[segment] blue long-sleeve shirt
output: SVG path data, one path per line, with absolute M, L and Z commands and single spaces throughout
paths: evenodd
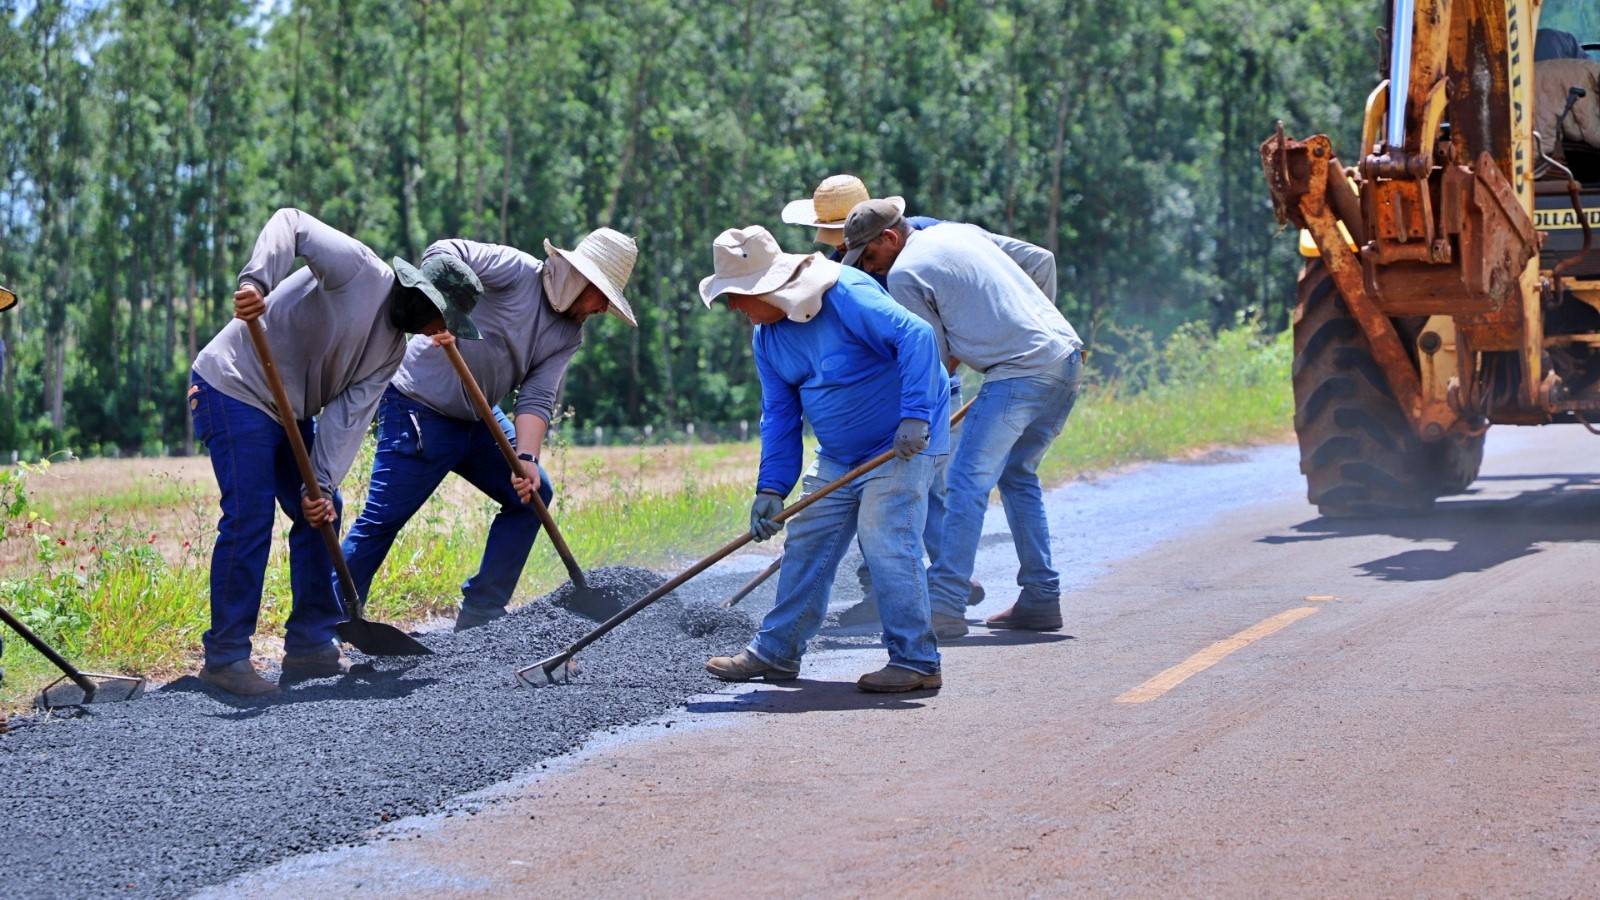
M 807 323 L 784 321 L 756 327 L 752 342 L 762 393 L 762 454 L 757 489 L 787 496 L 802 472 L 802 417 L 811 424 L 819 443 L 819 455 L 851 467 L 891 448 L 898 423 L 907 417 L 929 422 L 930 439 L 925 455 L 949 453 L 949 391 L 931 326 L 896 303 L 868 274 L 845 266 L 837 283 L 824 294 L 820 312 Z

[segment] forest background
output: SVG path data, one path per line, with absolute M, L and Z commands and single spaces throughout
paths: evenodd
M 595 226 L 610 225 L 637 236 L 642 251 L 630 287 L 641 328 L 595 321 L 563 387 L 569 430 L 731 422 L 758 416 L 747 325 L 738 317 L 702 308 L 694 284 L 709 271 L 711 238 L 725 227 L 763 223 L 792 251 L 813 249 L 809 230 L 779 224 L 778 210 L 832 172 L 858 173 L 877 195 L 904 194 L 912 212 L 976 223 L 1041 244 L 1058 254 L 1061 308 L 1088 339 L 1096 373 L 1114 380 L 1126 347 L 1149 345 L 1188 321 L 1222 327 L 1252 316 L 1270 331 L 1286 327 L 1297 263 L 1292 239 L 1273 222 L 1254 149 L 1281 116 L 1292 134 L 1331 129 L 1337 146 L 1350 147 L 1365 92 L 1376 79 L 1380 2 L 1241 0 L 888 0 L 884 2 L 625 0 L 293 0 L 109 0 L 95 3 L 0 0 L 0 277 L 24 302 L 0 319 L 0 453 L 36 456 L 70 448 L 81 454 L 186 453 L 194 447 L 182 394 L 191 358 L 230 315 L 233 281 L 261 226 L 276 207 L 301 206 L 387 255 L 416 258 L 431 239 L 453 235 L 517 245 L 542 258 L 542 240 L 569 247 Z

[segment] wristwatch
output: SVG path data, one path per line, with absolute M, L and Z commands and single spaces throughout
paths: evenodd
M 527 462 L 538 463 L 538 458 L 532 454 L 528 453 L 519 453 L 517 457 L 520 460 Z

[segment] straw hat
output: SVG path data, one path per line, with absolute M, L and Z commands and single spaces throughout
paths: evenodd
M 818 185 L 811 198 L 791 201 L 782 209 L 781 218 L 785 223 L 817 228 L 816 240 L 837 247 L 843 240 L 843 224 L 852 208 L 872 196 L 861 179 L 853 175 L 839 174 L 826 178 Z M 896 196 L 886 199 L 897 204 L 903 212 L 905 202 L 903 198 Z
M 783 252 L 776 239 L 763 226 L 751 226 L 741 229 L 728 229 L 721 233 L 713 243 L 714 274 L 700 281 L 700 293 L 703 301 L 709 309 L 718 296 L 729 292 L 746 295 L 767 295 L 789 282 L 810 256 Z M 779 304 L 790 320 L 800 322 L 809 321 L 817 313 L 817 308 L 790 307 Z
M 610 302 L 607 310 L 632 327 L 637 327 L 637 321 L 629 303 L 623 294 L 638 255 L 637 245 L 632 238 L 613 229 L 602 227 L 591 232 L 571 252 L 554 246 L 547 238 L 544 242 L 545 255 L 559 254 L 592 284 L 598 287 Z

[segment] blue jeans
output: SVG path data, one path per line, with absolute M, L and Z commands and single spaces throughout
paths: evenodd
M 926 521 L 923 531 L 923 544 L 930 566 L 938 560 L 943 539 L 945 510 L 946 474 L 951 454 L 942 454 L 937 459 L 928 498 Z M 864 600 L 873 598 L 870 568 L 864 558 L 857 571 L 858 581 Z M 952 416 L 962 407 L 962 387 L 959 379 L 952 377 L 950 391 L 950 408 Z M 951 428 L 950 442 L 953 453 L 960 433 L 960 424 Z
M 944 536 L 941 554 L 928 570 L 930 601 L 934 613 L 963 616 L 989 496 L 998 484 L 1020 565 L 1017 581 L 1022 590 L 1019 603 L 1041 605 L 1059 604 L 1059 576 L 1051 561 L 1049 530 L 1036 468 L 1049 446 L 1060 433 L 1076 401 L 1082 356 L 1074 351 L 1049 370 L 1037 375 L 985 382 L 963 423 L 963 436 L 952 457 L 946 477 Z
M 275 518 L 274 500 L 292 522 L 289 535 L 292 609 L 286 625 L 285 652 L 293 655 L 318 651 L 334 640 L 335 626 L 345 619 L 327 580 L 333 565 L 319 532 L 304 519 L 301 507 L 302 481 L 283 426 L 265 412 L 224 394 L 192 372 L 188 400 L 197 438 L 205 443 L 220 490 L 222 515 L 212 557 L 210 577 L 211 626 L 202 637 L 206 666 L 223 666 L 249 657 L 257 622 Z M 315 445 L 314 423 L 308 420 L 297 423 L 308 450 Z M 332 497 L 336 510 L 343 510 L 337 490 Z
M 511 474 L 491 433 L 481 421 L 470 422 L 446 416 L 390 387 L 386 391 L 379 408 L 377 446 L 366 502 L 342 546 L 358 591 L 366 597 L 375 574 L 400 531 L 450 472 L 454 472 L 501 505 L 491 525 L 478 572 L 464 583 L 462 607 L 484 612 L 503 610 L 511 599 L 541 524 L 531 504 L 523 505 L 511 483 Z M 503 413 L 495 409 L 498 424 L 514 445 L 515 429 Z M 540 495 L 548 505 L 554 495 L 542 466 Z
M 925 674 L 939 672 L 940 660 L 929 616 L 926 573 L 921 561 L 921 536 L 936 459 L 923 453 L 908 460 L 894 459 L 823 498 L 788 523 L 776 602 L 748 650 L 767 664 L 797 671 L 808 640 L 816 634 L 825 616 L 837 566 L 859 528 L 863 552 L 878 590 L 878 608 L 890 664 Z M 846 473 L 850 466 L 820 458 L 815 473 L 804 476 L 804 490 L 809 493 Z

